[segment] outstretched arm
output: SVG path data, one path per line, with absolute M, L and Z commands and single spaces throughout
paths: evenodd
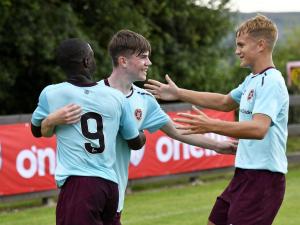
M 188 144 L 208 149 L 214 150 L 219 153 L 222 154 L 234 154 L 236 153 L 237 145 L 237 141 L 231 141 L 219 142 L 217 141 L 200 134 L 184 135 L 183 132 L 175 128 L 175 124 L 171 121 L 161 128 L 162 131 L 172 138 Z
M 55 127 L 58 125 L 67 124 L 71 124 L 75 123 L 79 121 L 81 117 L 81 107 L 75 104 L 69 104 L 65 106 L 48 115 L 42 122 L 41 128 L 41 132 L 42 136 L 46 137 L 50 137 L 54 135 Z
M 233 100 L 229 94 L 225 95 L 216 93 L 206 92 L 200 92 L 179 88 L 171 79 L 167 74 L 165 77 L 167 83 L 165 84 L 158 81 L 149 79 L 147 84 L 144 85 L 147 91 L 151 93 L 158 99 L 167 100 L 171 101 L 172 100 L 179 100 L 191 103 L 192 104 L 207 108 L 213 109 L 221 111 L 230 111 L 237 108 L 238 104 Z
M 239 122 L 223 121 L 218 119 L 214 119 L 209 117 L 194 106 L 193 105 L 193 109 L 196 114 L 181 113 L 177 114 L 182 118 L 175 118 L 174 121 L 186 124 L 176 126 L 176 128 L 184 131 L 183 134 L 201 134 L 211 132 L 232 137 L 242 139 L 263 139 L 267 132 L 271 124 L 271 118 L 264 114 L 254 114 L 252 120 Z

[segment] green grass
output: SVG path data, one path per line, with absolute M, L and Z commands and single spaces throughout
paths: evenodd
M 298 136 L 294 137 L 288 137 L 287 146 L 287 153 L 289 153 L 300 152 L 300 137 L 296 137 Z
M 197 225 L 206 224 L 207 218 L 212 207 L 215 201 L 216 196 L 223 190 L 228 183 L 228 174 L 224 177 L 216 176 L 214 178 L 204 179 L 204 182 L 198 185 L 183 184 L 168 186 L 152 189 L 148 189 L 141 191 L 136 191 L 126 197 L 125 209 L 122 215 L 123 221 L 123 225 L 148 225 L 152 224 L 161 225 Z M 287 188 L 284 202 L 273 225 L 300 225 L 299 211 L 300 203 L 300 192 L 298 191 L 300 184 L 300 165 L 290 169 L 287 178 Z M 55 225 L 55 207 L 35 207 L 15 210 L 5 210 L 0 213 L 0 225 Z

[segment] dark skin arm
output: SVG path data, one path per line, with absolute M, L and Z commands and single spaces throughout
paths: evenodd
M 143 131 L 140 131 L 138 136 L 136 138 L 128 140 L 127 141 L 129 148 L 133 150 L 137 150 L 141 149 L 144 145 L 146 141 L 146 137 Z
M 38 127 L 34 125 L 31 123 L 31 132 L 33 135 L 33 136 L 37 138 L 42 137 L 41 128 L 42 127 Z

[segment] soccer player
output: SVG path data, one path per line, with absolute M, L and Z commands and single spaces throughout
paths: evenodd
M 130 148 L 137 149 L 141 148 L 145 142 L 144 134 L 140 135 L 131 112 L 129 103 L 122 93 L 112 88 L 101 85 L 92 81 L 92 75 L 96 67 L 93 51 L 89 44 L 79 39 L 68 39 L 61 43 L 57 51 L 57 59 L 58 63 L 67 75 L 67 82 L 47 86 L 40 94 L 38 105 L 32 116 L 32 132 L 35 136 L 40 137 L 40 126 L 42 121 L 46 123 L 48 115 L 65 105 L 76 113 L 81 113 L 80 117 L 76 116 L 72 119 L 74 123 L 67 125 L 56 124 L 55 130 L 49 130 L 57 135 L 57 164 L 55 174 L 56 185 L 61 189 L 56 210 L 56 225 L 95 225 L 110 224 L 115 216 L 118 204 L 118 193 L 117 176 L 113 167 L 116 160 L 116 138 L 118 131 Z
M 115 88 L 120 91 L 126 96 L 130 103 L 133 115 L 135 115 L 135 122 L 140 130 L 146 130 L 154 132 L 160 129 L 169 136 L 180 141 L 193 145 L 211 149 L 216 149 L 221 153 L 235 154 L 236 146 L 233 142 L 218 142 L 201 135 L 193 135 L 189 136 L 181 135 L 165 112 L 161 108 L 153 96 L 143 89 L 136 86 L 132 82 L 139 81 L 146 81 L 148 67 L 152 64 L 149 58 L 151 50 L 150 44 L 146 38 L 139 34 L 129 30 L 121 30 L 114 35 L 111 40 L 108 47 L 113 65 L 113 70 L 110 76 L 106 79 L 100 81 L 98 85 Z M 119 191 L 119 201 L 118 212 L 115 218 L 114 225 L 121 225 L 121 212 L 123 208 L 126 188 L 128 180 L 128 168 L 130 161 L 131 150 L 121 136 L 117 136 L 117 162 L 114 167 L 118 177 Z M 45 133 L 52 127 L 56 125 L 54 121 L 64 121 L 64 123 L 70 122 L 76 113 L 75 109 L 65 106 L 59 110 L 49 119 L 51 125 L 46 124 L 42 127 Z
M 186 123 L 177 128 L 185 130 L 185 134 L 190 134 L 212 132 L 233 137 L 240 139 L 238 146 L 235 163 L 235 173 L 229 185 L 222 194 L 218 197 L 209 217 L 209 225 L 237 224 L 250 225 L 268 225 L 272 223 L 283 201 L 285 190 L 285 176 L 287 169 L 286 149 L 289 96 L 282 74 L 275 68 L 272 58 L 272 52 L 278 37 L 278 32 L 275 24 L 269 19 L 261 14 L 242 23 L 236 31 L 236 54 L 241 60 L 240 66 L 250 68 L 251 72 L 239 86 L 226 95 L 204 92 L 199 92 L 178 88 L 174 82 L 166 75 L 168 85 L 152 80 L 145 87 L 158 98 L 166 100 L 178 99 L 208 108 L 224 111 L 232 110 L 239 107 L 239 122 L 229 122 L 212 119 L 199 110 L 195 109 L 198 115 L 180 114 L 184 117 L 175 121 Z

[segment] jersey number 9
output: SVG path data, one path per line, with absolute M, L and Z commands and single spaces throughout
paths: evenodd
M 99 140 L 99 148 L 95 147 L 92 146 L 91 143 L 85 143 L 85 149 L 90 153 L 94 154 L 103 152 L 105 148 L 104 138 L 103 131 L 103 121 L 101 115 L 94 112 L 90 112 L 83 114 L 81 117 L 81 125 L 82 133 L 86 138 L 94 140 L 97 139 Z M 91 119 L 92 119 L 96 121 L 96 123 L 97 127 L 96 132 L 93 133 L 89 131 L 88 126 L 88 120 Z

